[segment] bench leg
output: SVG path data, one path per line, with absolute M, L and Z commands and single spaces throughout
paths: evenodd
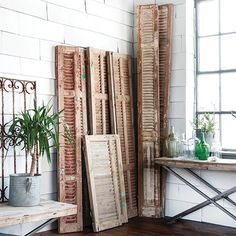
M 29 233 L 25 234 L 25 236 L 29 236 L 33 235 L 40 230 L 46 226 L 52 223 L 58 219 L 59 218 L 55 218 L 51 219 L 47 221 L 31 231 Z
M 209 183 L 194 172 L 192 170 L 188 169 L 185 169 L 196 178 L 206 185 L 208 187 L 217 193 L 220 194 L 221 192 Z M 233 205 L 236 206 L 236 202 L 232 200 L 232 199 L 227 196 L 223 196 L 224 200 L 225 199 Z
M 197 192 L 202 196 L 208 200 L 204 202 L 199 204 L 194 207 L 187 210 L 169 219 L 168 222 L 172 222 L 176 220 L 201 208 L 212 203 L 228 215 L 235 220 L 236 220 L 236 216 L 217 203 L 215 201 L 219 200 L 225 196 L 227 197 L 229 195 L 235 192 L 236 192 L 236 186 L 224 192 L 219 194 L 216 196 L 212 198 L 209 197 L 204 193 L 181 176 L 174 171 L 170 168 L 165 166 L 162 167 L 173 174 L 178 178 L 184 182 L 186 184 Z

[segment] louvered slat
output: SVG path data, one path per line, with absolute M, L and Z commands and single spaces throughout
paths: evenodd
M 138 6 L 137 12 L 138 28 L 138 149 L 139 193 L 139 214 L 145 216 L 157 216 L 160 214 L 158 192 L 159 187 L 157 181 L 156 182 L 157 173 L 154 168 L 154 158 L 159 157 L 160 129 L 159 82 L 159 43 L 158 28 L 159 26 L 158 5 L 144 5 L 142 6 Z
M 87 133 L 86 100 L 85 72 L 84 55 L 84 49 L 65 46 L 56 46 L 56 65 L 58 97 L 58 110 L 64 109 L 63 114 L 64 121 L 68 124 L 75 140 L 75 144 L 71 145 L 63 137 L 64 129 L 60 123 L 59 128 L 59 132 L 63 135 L 60 135 L 60 146 L 58 162 L 58 171 L 59 201 L 70 203 L 78 205 L 78 211 L 77 215 L 60 218 L 59 232 L 63 233 L 68 232 L 75 232 L 83 230 L 82 203 L 82 166 L 81 168 L 82 155 L 81 140 L 83 135 Z
M 90 117 L 89 115 L 90 129 L 90 134 L 111 134 L 111 121 L 109 100 L 108 81 L 108 76 L 107 59 L 105 51 L 92 48 L 87 48 L 88 67 L 89 77 L 88 76 L 89 107 Z
M 86 164 L 87 176 L 89 187 L 89 193 L 91 208 L 92 210 L 93 226 L 94 231 L 96 232 L 117 226 L 122 224 L 123 220 L 121 211 L 122 207 L 122 202 L 120 201 L 120 197 L 125 196 L 124 180 L 123 171 L 120 148 L 119 135 L 86 135 L 85 138 L 86 159 Z
M 113 125 L 113 132 L 119 135 L 121 144 L 121 149 L 125 180 L 126 199 L 128 208 L 128 216 L 129 218 L 137 216 L 137 193 L 135 152 L 134 136 L 133 113 L 132 81 L 131 66 L 131 59 L 128 55 L 124 55 L 116 53 L 108 53 L 109 61 L 108 65 L 110 78 L 109 77 L 110 87 L 113 92 L 113 95 L 111 99 L 111 104 L 115 107 L 114 111 L 116 119 L 115 121 L 115 125 Z

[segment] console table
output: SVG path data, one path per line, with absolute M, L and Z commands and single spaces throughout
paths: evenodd
M 65 203 L 49 200 L 42 200 L 38 206 L 28 207 L 15 207 L 11 206 L 6 203 L 0 204 L 0 227 L 5 227 L 14 225 L 27 223 L 36 221 L 47 220 L 47 221 L 31 231 L 25 235 L 29 236 L 34 234 L 38 231 L 43 228 L 47 225 L 55 221 L 60 217 L 77 214 L 77 205 Z
M 160 158 L 156 158 L 154 163 L 171 173 L 178 178 L 187 185 L 206 199 L 205 201 L 174 216 L 167 220 L 167 222 L 172 222 L 183 217 L 204 207 L 210 204 L 213 204 L 232 218 L 236 221 L 236 216 L 216 202 L 223 198 L 229 202 L 236 207 L 236 202 L 231 199 L 229 195 L 236 192 L 236 185 L 233 187 L 223 192 L 220 191 L 201 177 L 191 170 L 192 169 L 208 170 L 225 171 L 236 171 L 236 160 L 217 159 L 216 162 L 205 161 L 195 160 L 189 160 L 177 158 L 168 158 L 164 157 Z M 201 182 L 216 193 L 215 197 L 210 197 L 188 181 L 182 176 L 176 172 L 173 168 L 181 168 L 185 170 L 189 174 Z

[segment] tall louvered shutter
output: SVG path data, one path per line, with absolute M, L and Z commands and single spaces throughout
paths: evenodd
M 109 99 L 108 76 L 107 59 L 106 52 L 102 50 L 91 48 L 87 48 L 88 68 L 88 82 L 89 104 L 89 112 L 90 134 L 111 134 L 111 120 Z
M 159 46 L 160 50 L 159 51 L 159 59 L 160 67 L 159 71 L 160 87 L 160 138 L 161 156 L 165 156 L 167 153 L 166 146 L 166 142 L 168 135 L 168 125 L 169 103 L 170 91 L 171 69 L 171 65 L 172 41 L 173 7 L 172 4 L 165 4 L 167 5 L 162 5 L 158 7 L 159 11 L 159 39 L 160 37 Z M 166 187 L 166 172 L 160 169 L 156 171 L 158 171 L 158 176 L 157 180 L 160 185 L 160 191 L 159 195 L 160 202 L 161 216 L 164 216 L 165 203 Z
M 138 168 L 139 174 L 139 205 L 140 215 L 147 216 L 157 216 L 160 214 L 158 193 L 158 188 L 156 179 L 158 174 L 154 167 L 154 158 L 159 157 L 160 153 L 160 121 L 159 90 L 159 42 L 158 30 L 159 24 L 158 9 L 158 5 L 144 5 L 138 7 L 137 11 L 138 23 L 138 100 L 138 160 L 139 164 Z
M 116 119 L 113 131 L 114 133 L 119 134 L 121 145 L 122 160 L 124 172 L 125 185 L 126 195 L 126 199 L 128 210 L 128 216 L 129 218 L 137 216 L 137 193 L 136 172 L 135 149 L 134 136 L 133 113 L 133 107 L 132 84 L 131 59 L 128 55 L 124 55 L 116 53 L 108 53 L 109 69 L 109 73 L 110 77 L 109 79 L 111 90 L 113 90 L 113 98 L 111 104 L 114 104 L 115 110 L 115 115 Z
M 59 132 L 63 135 L 60 135 L 60 146 L 58 162 L 59 201 L 70 203 L 78 205 L 78 211 L 77 215 L 60 218 L 59 233 L 82 231 L 83 227 L 82 206 L 82 169 L 81 164 L 82 154 L 81 139 L 83 135 L 87 133 L 86 101 L 85 70 L 84 58 L 85 54 L 84 49 L 65 46 L 58 46 L 56 49 L 56 68 L 58 84 L 58 110 L 64 109 L 63 115 L 64 121 L 68 124 L 75 139 L 75 144 L 71 145 L 63 138 L 64 129 L 62 125 L 59 125 Z
M 168 120 L 169 104 L 170 90 L 171 68 L 172 34 L 173 8 L 173 4 L 165 4 L 167 5 L 162 5 L 158 7 L 159 11 L 159 39 L 160 37 L 159 46 L 159 63 L 160 65 L 159 69 L 160 87 L 160 122 L 161 140 L 160 138 L 161 144 L 161 156 L 166 156 L 165 144 L 168 134 Z

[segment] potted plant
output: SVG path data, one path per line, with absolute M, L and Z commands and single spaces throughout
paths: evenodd
M 214 138 L 216 126 L 216 123 L 214 114 L 206 113 L 204 113 L 202 117 L 198 119 L 197 117 L 192 124 L 193 127 L 196 131 L 196 135 L 199 139 L 200 137 L 200 133 L 203 132 L 205 137 L 206 143 L 208 143 L 211 147 Z
M 62 111 L 52 113 L 52 106 L 44 105 L 37 107 L 34 101 L 34 108 L 22 112 L 17 116 L 8 124 L 9 128 L 7 132 L 7 137 L 6 142 L 8 143 L 8 147 L 14 145 L 23 145 L 22 149 L 25 149 L 27 154 L 31 156 L 31 165 L 29 173 L 17 174 L 10 175 L 9 205 L 18 206 L 31 206 L 38 205 L 40 201 L 40 175 L 35 174 L 35 170 L 38 157 L 42 156 L 45 154 L 49 163 L 51 162 L 51 158 L 50 149 L 55 147 L 58 151 L 59 145 L 59 135 L 57 127 L 59 122 L 62 122 L 65 130 L 65 137 L 72 143 L 72 137 L 69 128 L 62 120 L 60 116 Z

